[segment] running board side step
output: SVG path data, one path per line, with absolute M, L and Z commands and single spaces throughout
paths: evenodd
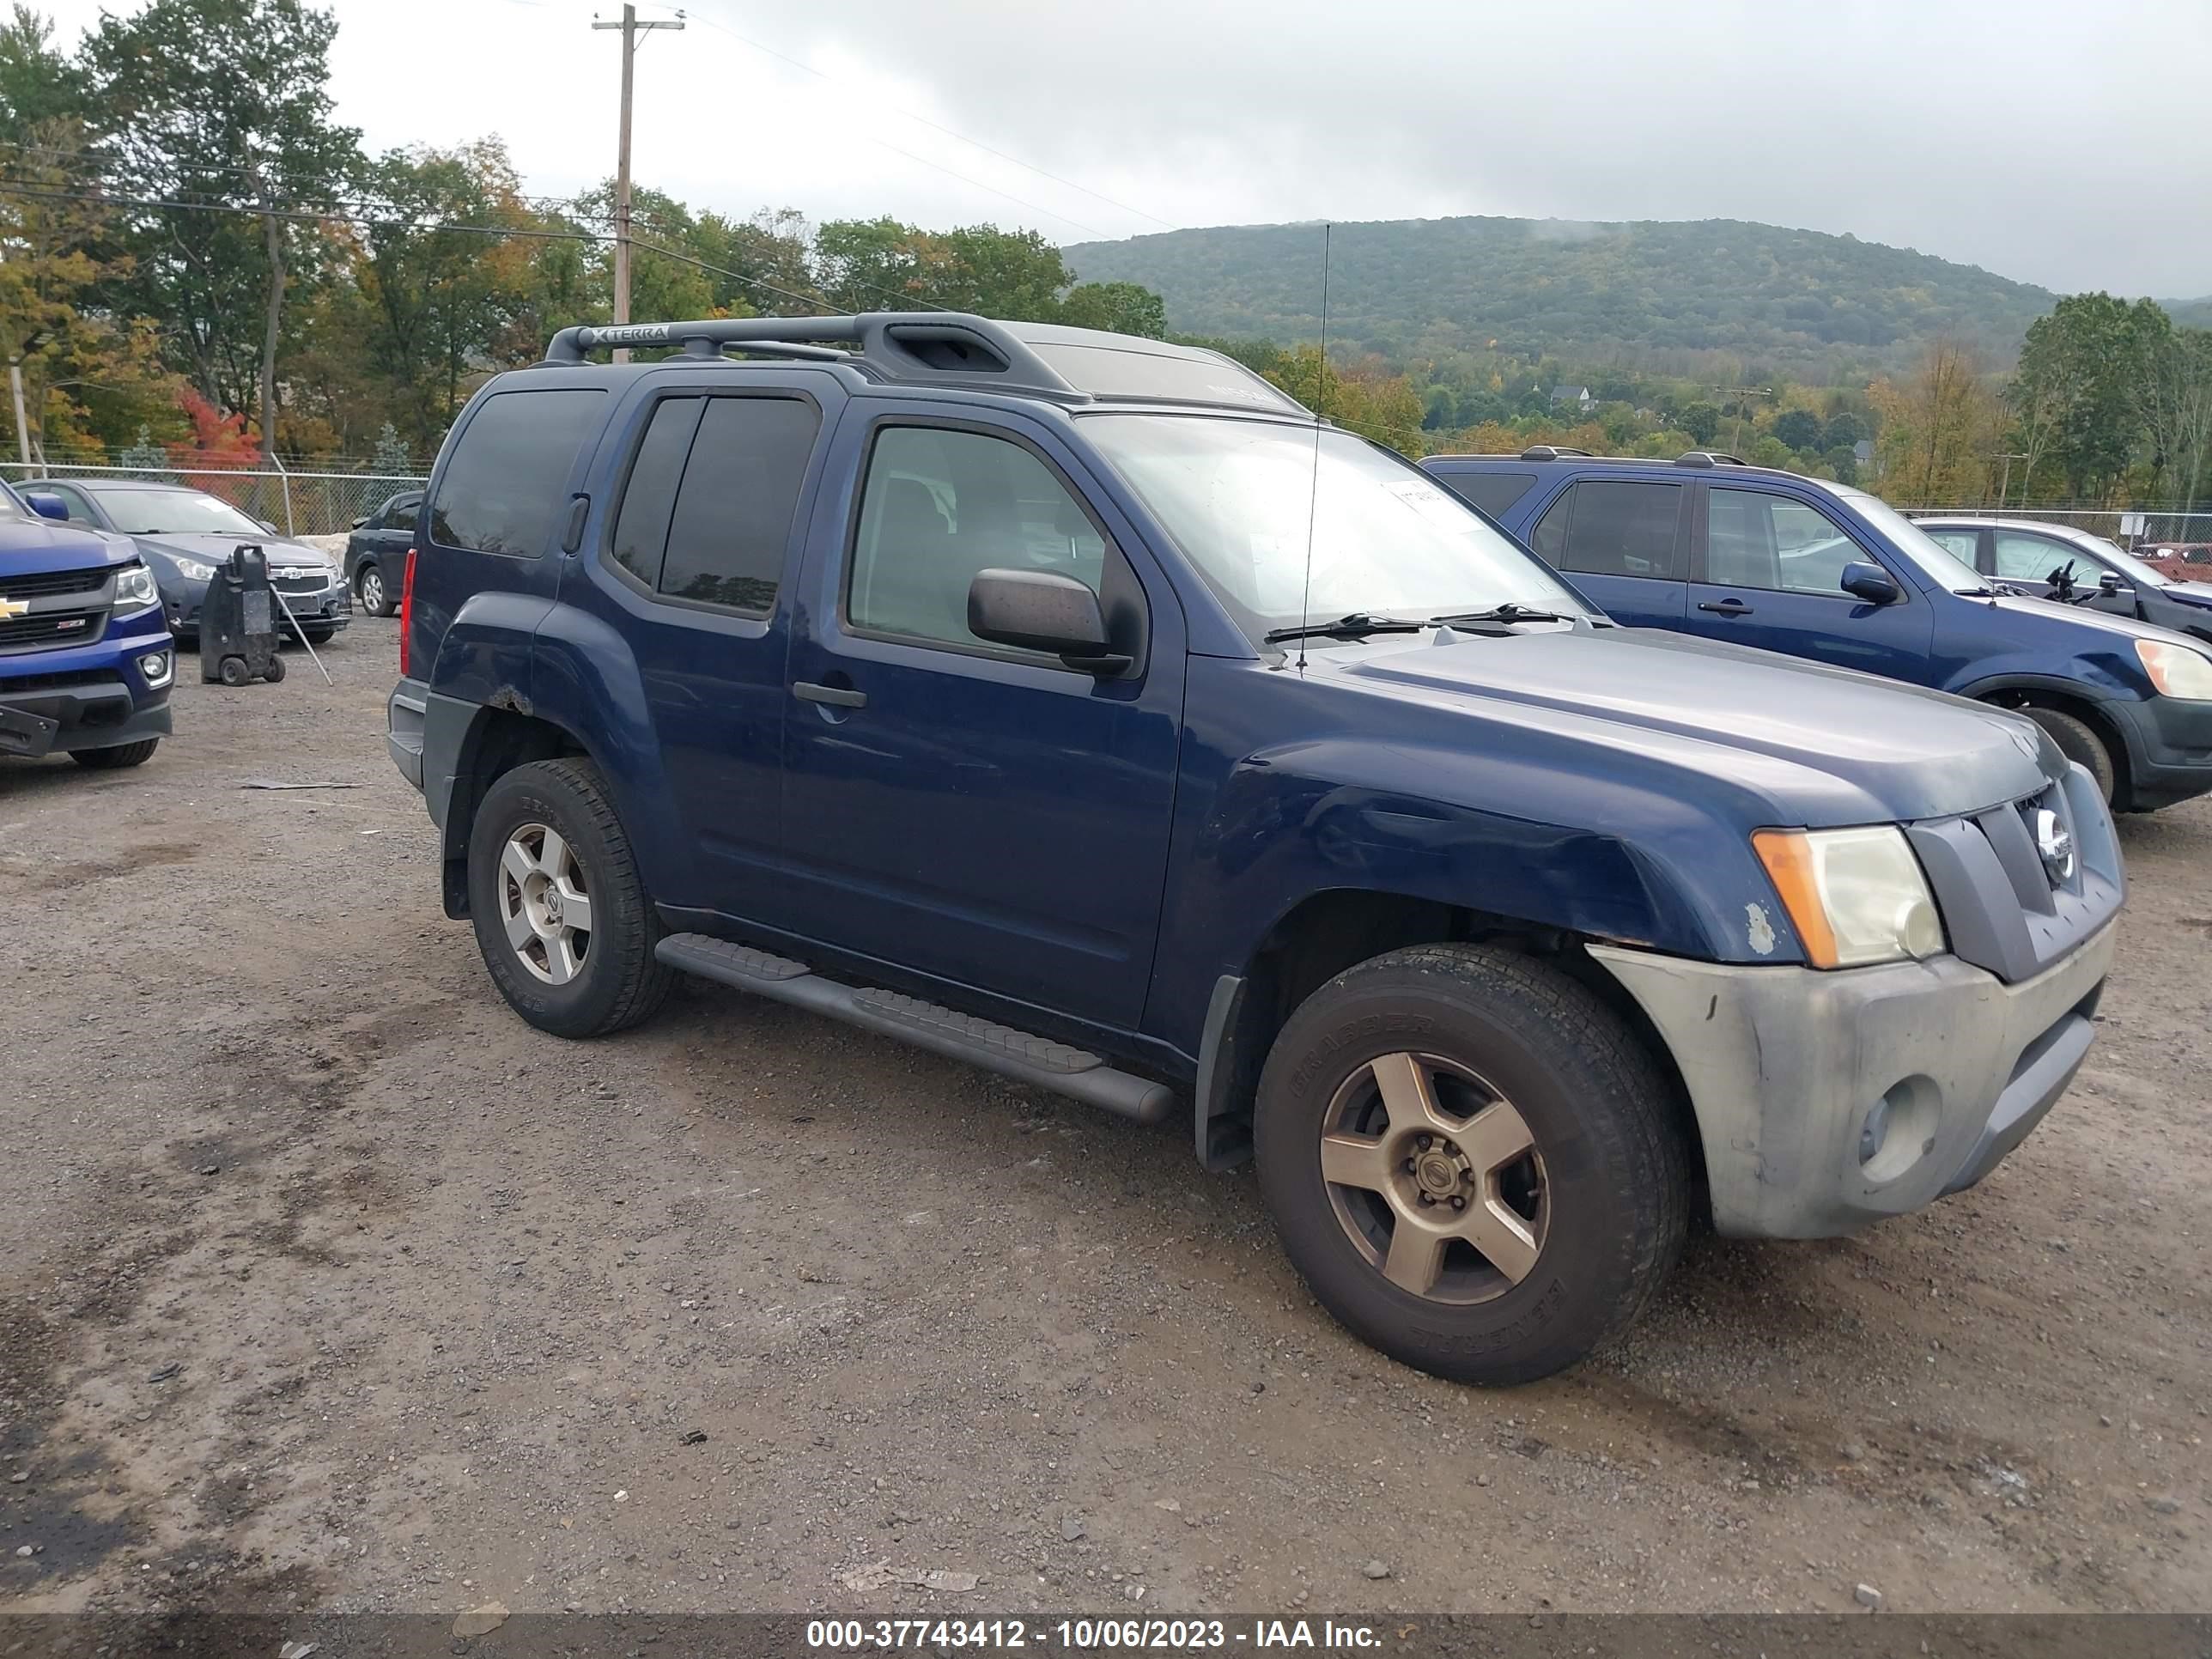
M 1147 1124 L 1162 1121 L 1177 1109 L 1177 1097 L 1168 1086 L 1110 1067 L 1097 1054 L 888 990 L 849 986 L 815 973 L 802 963 L 706 935 L 690 933 L 665 936 L 655 947 L 657 958 L 679 970 L 804 1008 Z

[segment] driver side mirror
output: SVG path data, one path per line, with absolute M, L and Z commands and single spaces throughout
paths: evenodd
M 1839 585 L 1843 591 L 1869 604 L 1884 605 L 1897 602 L 1901 597 L 1901 592 L 1895 581 L 1883 568 L 1869 561 L 1855 561 L 1845 565 L 1840 574 Z
M 1127 668 L 1131 659 L 1112 652 L 1097 595 L 1085 583 L 1058 573 L 991 568 L 976 573 L 968 594 L 968 627 L 976 637 L 999 644 L 1057 655 L 1069 666 L 1103 676 Z
M 2105 569 L 2100 575 L 2099 586 L 2101 593 L 2107 596 L 2116 595 L 2122 591 L 2122 583 L 2118 573 Z
M 44 491 L 25 492 L 23 499 L 35 514 L 47 520 L 66 521 L 70 516 L 65 501 L 58 495 Z

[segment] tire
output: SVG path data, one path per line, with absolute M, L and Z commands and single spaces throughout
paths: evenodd
M 281 657 L 272 655 L 263 677 L 266 683 L 273 684 L 279 683 L 286 677 L 286 665 Z
M 587 760 L 565 759 L 525 764 L 502 775 L 487 793 L 472 824 L 466 865 L 471 910 L 479 948 L 495 983 L 514 1012 L 539 1030 L 571 1039 L 599 1036 L 636 1024 L 656 1012 L 672 984 L 675 974 L 653 954 L 662 930 L 635 866 L 630 847 L 598 771 Z M 539 896 L 533 905 L 503 860 L 512 841 L 535 867 L 530 877 Z M 588 902 L 588 927 L 573 927 L 574 903 L 580 896 Z M 508 933 L 510 908 L 522 922 L 520 945 Z M 548 831 L 562 843 L 561 851 L 532 830 Z
M 1629 1028 L 1585 989 L 1559 972 L 1495 947 L 1437 944 L 1395 951 L 1352 968 L 1310 996 L 1286 1021 L 1263 1067 L 1255 1122 L 1256 1176 L 1287 1254 L 1322 1304 L 1354 1334 L 1404 1364 L 1450 1380 L 1493 1385 L 1524 1383 L 1574 1364 L 1628 1327 L 1678 1261 L 1686 1231 L 1691 1176 L 1668 1083 Z M 1386 1275 L 1402 1226 L 1410 1242 L 1435 1237 L 1401 1216 L 1430 1217 L 1430 1227 L 1468 1229 L 1492 1242 L 1407 1250 L 1406 1278 L 1428 1285 L 1419 1292 Z M 1323 1178 L 1323 1133 L 1336 1135 L 1337 1170 L 1374 1176 L 1395 1194 Z M 1404 1102 L 1425 1097 L 1435 1112 L 1425 1148 L 1413 1112 L 1395 1113 L 1382 1095 L 1386 1085 Z M 1429 1084 L 1407 1088 L 1417 1066 Z
M 337 630 L 333 629 L 302 629 L 305 640 L 309 645 L 319 647 L 327 646 L 335 637 Z
M 111 747 L 71 751 L 71 757 L 79 766 L 94 770 L 118 769 L 140 766 L 151 757 L 159 744 L 159 738 L 149 738 Z
M 356 575 L 356 600 L 365 613 L 379 617 L 389 617 L 397 613 L 397 602 L 392 598 L 379 566 L 370 562 L 361 566 Z
M 222 658 L 218 665 L 218 676 L 222 684 L 228 687 L 237 688 L 245 685 L 251 677 L 246 660 L 240 656 L 233 655 Z
M 2090 773 L 2105 803 L 2112 805 L 2117 783 L 2117 765 L 2111 752 L 2095 730 L 2080 718 L 2058 709 L 2032 706 L 2020 711 L 2046 732 L 2069 761 L 2080 763 Z

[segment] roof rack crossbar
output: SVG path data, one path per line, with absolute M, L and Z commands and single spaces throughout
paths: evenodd
M 1749 465 L 1741 457 L 1726 453 L 1693 450 L 1679 456 L 1674 465 L 1686 467 L 1710 468 L 1717 465 Z
M 974 315 L 952 313 L 877 313 L 848 317 L 726 319 L 563 328 L 551 338 L 544 361 L 549 365 L 580 364 L 599 348 L 684 346 L 688 352 L 703 356 L 724 347 L 763 349 L 842 343 L 858 345 L 858 353 L 825 353 L 826 357 L 854 362 L 887 380 L 1006 386 L 1083 402 L 1090 399 L 1001 324 Z M 773 356 L 812 356 L 811 351 L 774 349 Z
M 1518 459 L 1529 462 L 1541 462 L 1571 457 L 1591 458 L 1593 453 L 1586 449 L 1567 446 L 1536 445 L 1524 449 Z

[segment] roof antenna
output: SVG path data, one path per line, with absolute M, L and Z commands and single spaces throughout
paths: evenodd
M 1319 457 L 1326 391 L 1326 354 L 1328 340 L 1331 242 L 1334 223 L 1325 222 L 1315 415 L 1308 523 L 1301 604 L 1300 625 L 1302 631 L 1310 623 L 1310 576 L 1317 507 Z M 1302 672 L 1306 665 L 1305 635 L 1301 632 L 1297 667 Z

